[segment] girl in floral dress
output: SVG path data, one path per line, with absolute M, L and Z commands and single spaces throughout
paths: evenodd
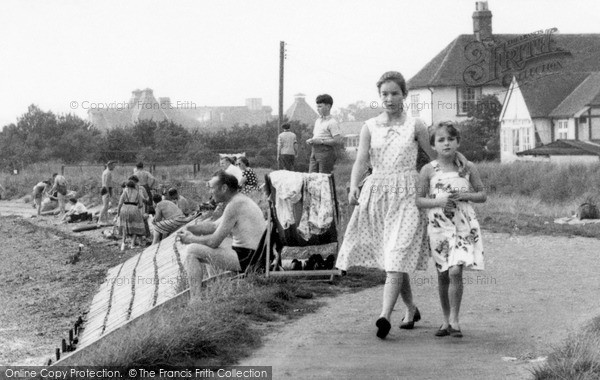
M 454 337 L 462 337 L 459 321 L 459 313 L 463 290 L 462 269 L 484 270 L 483 250 L 480 227 L 470 202 L 481 203 L 486 201 L 486 193 L 477 170 L 473 163 L 467 162 L 464 167 L 456 164 L 456 156 L 460 141 L 460 134 L 451 123 L 439 123 L 431 137 L 431 144 L 437 153 L 437 159 L 424 166 L 420 173 L 419 194 L 416 203 L 418 207 L 428 209 L 428 220 L 427 231 L 431 250 L 438 272 L 439 295 L 443 313 L 443 323 L 435 335 L 440 337 L 450 335 Z
M 421 315 L 413 302 L 408 273 L 417 269 L 425 271 L 429 255 L 426 237 L 426 218 L 415 205 L 418 174 L 416 170 L 418 145 L 430 156 L 434 153 L 429 143 L 428 129 L 421 120 L 409 117 L 403 107 L 403 102 L 407 92 L 405 81 L 400 72 L 386 72 L 376 84 L 385 110 L 382 114 L 367 121 L 361 130 L 357 155 L 352 171 L 349 201 L 350 205 L 357 205 L 348 224 L 336 264 L 337 268 L 346 270 L 353 265 L 385 269 L 386 274 L 380 318 L 376 322 L 378 338 L 385 339 L 391 328 L 390 320 L 392 311 L 400 294 L 407 308 L 402 328 L 412 328 Z M 361 174 L 370 162 L 373 170 L 360 191 L 359 186 Z

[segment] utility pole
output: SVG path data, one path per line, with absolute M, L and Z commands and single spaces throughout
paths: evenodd
M 283 114 L 284 84 L 284 71 L 285 49 L 285 42 L 280 40 L 280 59 L 279 82 L 279 119 L 277 132 L 278 139 L 281 132 L 281 127 L 283 123 Z M 280 169 L 279 164 L 279 155 L 277 155 L 277 168 Z
M 279 82 L 279 114 L 278 135 L 279 135 L 281 127 L 283 123 L 283 109 L 284 87 L 284 71 L 285 49 L 285 42 L 280 40 L 280 59 Z

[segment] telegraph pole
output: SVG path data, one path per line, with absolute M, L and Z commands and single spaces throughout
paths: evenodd
M 285 49 L 285 42 L 280 40 L 280 59 L 279 82 L 279 114 L 278 135 L 279 135 L 281 127 L 283 123 L 283 109 L 284 87 L 284 71 Z
M 283 123 L 283 108 L 284 88 L 283 90 L 284 82 L 284 71 L 285 49 L 285 42 L 280 40 L 280 59 L 279 82 L 279 119 L 277 131 L 277 140 L 281 131 L 281 127 Z M 281 169 L 279 165 L 279 155 L 277 155 L 277 168 Z

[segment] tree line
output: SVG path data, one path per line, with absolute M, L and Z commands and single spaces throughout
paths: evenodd
M 245 153 L 253 166 L 276 168 L 277 164 L 276 155 L 278 121 L 274 120 L 261 125 L 243 125 L 217 131 L 189 130 L 171 121 L 140 120 L 131 126 L 114 128 L 106 131 L 100 131 L 89 122 L 75 115 L 57 115 L 50 111 L 44 111 L 32 104 L 24 115 L 18 118 L 16 123 L 5 125 L 0 134 L 0 166 L 4 171 L 20 170 L 34 163 L 52 161 L 68 164 L 83 163 L 103 163 L 109 160 L 115 160 L 122 163 L 132 163 L 142 161 L 149 164 L 208 163 L 218 163 L 218 153 Z M 312 136 L 312 127 L 293 121 L 290 129 L 297 134 L 300 147 L 298 162 L 298 170 L 307 170 L 310 149 L 302 143 Z
M 73 114 L 57 115 L 32 104 L 16 123 L 5 125 L 0 134 L 0 166 L 4 171 L 21 170 L 32 163 L 54 161 L 66 164 L 85 163 L 103 163 L 111 159 L 123 163 L 145 162 L 149 164 L 171 164 L 214 163 L 218 161 L 218 153 L 245 153 L 254 167 L 277 168 L 276 152 L 278 129 L 278 120 L 273 120 L 260 125 L 244 125 L 216 131 L 199 129 L 189 130 L 171 121 L 140 120 L 132 126 L 114 128 L 106 131 L 100 131 L 89 122 Z M 495 96 L 484 96 L 469 112 L 469 119 L 457 125 L 461 133 L 460 151 L 471 161 L 498 160 L 500 151 L 499 126 L 498 117 L 502 106 Z M 310 153 L 310 147 L 303 143 L 312 136 L 312 126 L 291 120 L 291 131 L 297 134 L 299 145 L 299 152 L 296 162 L 296 170 L 307 171 Z M 355 121 L 358 115 L 367 114 L 372 117 L 372 111 L 358 104 L 347 112 Z M 339 155 L 343 155 L 343 148 L 339 146 Z

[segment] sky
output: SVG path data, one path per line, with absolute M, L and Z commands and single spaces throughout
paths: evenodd
M 184 107 L 203 106 L 242 106 L 247 98 L 259 98 L 277 114 L 279 83 L 279 41 L 286 41 L 284 111 L 293 103 L 295 94 L 304 92 L 310 105 L 318 94 L 328 93 L 334 97 L 334 109 L 361 100 L 368 102 L 378 100 L 375 82 L 387 70 L 401 71 L 408 80 L 459 34 L 471 34 L 475 0 L 379 0 L 375 2 L 354 0 L 295 0 L 145 1 L 70 1 L 4 0 L 0 17 L 0 126 L 15 123 L 31 103 L 59 114 L 73 113 L 87 119 L 88 108 L 128 102 L 134 89 L 152 88 L 156 97 L 169 97 L 173 105 Z M 493 32 L 522 34 L 555 27 L 559 33 L 600 33 L 600 2 L 596 0 L 569 2 L 565 0 L 489 0 Z

